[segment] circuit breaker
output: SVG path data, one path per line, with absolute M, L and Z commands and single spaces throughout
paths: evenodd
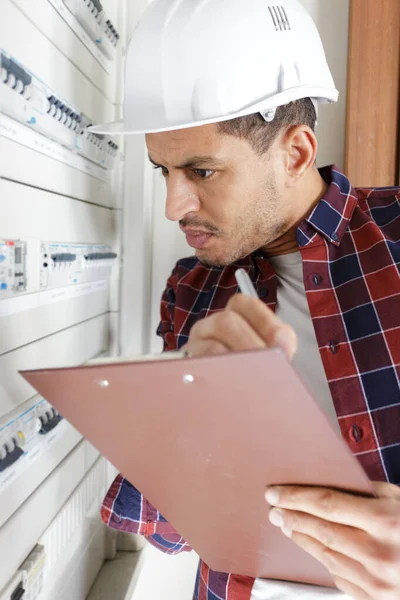
M 6 422 L 0 423 L 0 490 L 4 487 L 3 483 L 4 479 L 3 474 L 25 455 L 29 454 L 29 463 L 32 463 L 32 455 L 40 443 L 42 438 L 48 434 L 56 428 L 62 420 L 62 416 L 45 400 L 40 398 L 25 410 L 21 414 L 17 409 L 13 416 L 9 416 Z
M 25 258 L 26 256 L 26 243 L 14 240 L 0 240 L 0 300 L 25 291 L 27 283 Z
M 87 128 L 94 124 L 92 120 L 77 108 L 66 102 L 54 91 L 37 78 L 22 65 L 4 51 L 0 49 L 0 105 L 2 113 L 38 132 L 68 149 L 107 169 L 112 169 L 118 152 L 118 146 L 110 137 L 89 132 Z
M 93 40 L 99 47 L 106 56 L 110 59 L 115 59 L 115 50 L 120 40 L 120 36 L 111 21 L 106 15 L 100 0 L 63 0 L 67 7 Z
M 105 280 L 110 278 L 112 268 L 116 261 L 117 257 L 117 253 L 113 252 L 111 247 L 103 245 L 90 245 L 51 243 L 42 242 L 41 246 L 40 285 L 41 289 L 48 289 L 76 284 Z

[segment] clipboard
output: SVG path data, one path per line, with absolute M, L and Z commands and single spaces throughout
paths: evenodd
M 106 362 L 78 367 L 21 372 L 22 376 L 106 457 L 161 513 L 213 570 L 247 576 L 290 581 L 333 587 L 332 578 L 325 568 L 268 522 L 269 507 L 264 498 L 266 486 L 284 484 L 331 487 L 366 496 L 375 495 L 372 486 L 361 466 L 282 352 L 276 348 L 195 358 L 179 358 L 126 362 Z

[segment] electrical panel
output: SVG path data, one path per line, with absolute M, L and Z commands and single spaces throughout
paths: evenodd
M 109 279 L 111 274 L 111 270 L 117 259 L 117 254 L 113 252 L 111 247 L 102 245 L 88 245 L 53 243 L 47 243 L 43 242 L 40 249 L 41 259 L 40 285 L 41 289 L 46 289 Z
M 106 15 L 100 0 L 64 0 L 64 3 L 78 21 L 87 32 L 91 38 L 99 47 L 106 56 L 110 59 L 115 59 L 115 50 L 121 38 L 110 19 Z
M 26 242 L 11 240 L 0 240 L 0 300 L 20 293 L 26 290 L 27 281 L 26 276 L 26 267 L 25 263 L 26 247 Z
M 112 65 L 116 60 L 118 55 L 117 50 L 120 43 L 120 35 L 115 26 L 114 22 L 106 13 L 100 0 L 48 0 L 51 4 L 79 38 L 108 74 L 112 73 Z
M 94 124 L 92 120 L 77 108 L 64 100 L 55 92 L 38 79 L 21 64 L 0 49 L 0 105 L 2 113 L 11 118 L 50 139 L 71 151 L 97 164 L 106 169 L 112 169 L 118 152 L 118 146 L 110 137 L 89 132 L 87 128 Z M 39 143 L 37 149 L 41 150 Z
M 95 245 L 40 242 L 39 252 L 35 252 L 37 241 L 0 240 L 0 317 L 9 317 L 15 314 L 31 311 L 40 307 L 59 301 L 85 296 L 92 293 L 108 289 L 113 267 L 117 262 L 118 254 L 112 250 L 111 246 L 100 244 Z M 31 284 L 27 290 L 28 272 L 30 273 Z M 45 290 L 57 290 L 57 293 L 45 293 Z M 29 269 L 27 269 L 26 262 L 27 256 L 29 260 Z M 3 323 L 0 319 L 0 331 Z M 2 345 L 0 341 L 0 355 Z M 31 252 L 27 252 L 30 246 Z
M 0 572 L 0 590 L 4 588 L 13 577 L 32 550 L 41 539 L 43 535 L 83 479 L 99 457 L 99 452 L 85 440 L 81 440 L 65 457 L 60 468 L 51 470 L 45 480 L 38 482 L 35 493 L 31 493 L 24 503 L 19 506 L 14 503 L 12 512 L 9 518 L 0 528 L 1 567 Z M 70 595 L 69 600 L 84 600 L 85 596 L 79 595 Z M 89 581 L 89 585 L 93 582 L 94 574 L 86 572 Z M 99 545 L 94 551 L 102 556 L 103 548 Z M 52 459 L 53 450 L 47 453 L 47 461 Z M 59 555 L 60 566 L 64 562 L 65 556 Z M 29 481 L 31 471 L 27 471 L 21 483 L 26 476 Z M 57 592 L 50 599 L 55 600 L 58 598 Z M 0 505 L 3 496 L 7 497 L 7 493 L 0 495 Z M 47 558 L 53 560 L 51 554 Z M 65 584 L 65 579 L 59 583 Z M 67 577 L 72 576 L 70 571 Z M 35 471 L 35 465 L 32 470 Z
M 25 369 L 64 367 L 81 364 L 99 355 L 119 352 L 120 285 L 125 165 L 121 142 L 110 137 L 89 132 L 90 125 L 120 119 L 123 91 L 123 55 L 127 39 L 127 2 L 123 0 L 2 0 L 0 26 L 0 211 L 2 215 L 0 230 L 0 556 L 0 600 L 36 600 L 54 589 L 57 596 L 59 581 L 74 590 L 79 589 L 71 571 L 68 582 L 62 576 L 78 557 L 73 544 L 59 545 L 58 529 L 44 534 L 87 475 L 100 454 L 65 419 L 19 375 Z M 103 547 L 100 543 L 92 571 L 84 574 L 89 589 L 104 559 Z M 92 517 L 100 530 L 103 525 L 98 515 L 99 505 L 106 488 L 104 484 L 95 496 Z M 87 503 L 86 489 L 92 490 L 93 478 L 91 474 L 83 489 L 82 498 Z M 77 516 L 74 503 L 66 517 Z M 88 535 L 92 536 L 92 525 L 89 521 Z M 72 593 L 77 600 L 85 597 Z
M 17 411 L 15 417 L 8 420 L 4 425 L 0 426 L 0 490 L 4 490 L 5 485 L 11 483 L 13 479 L 23 472 L 24 469 L 32 463 L 33 458 L 38 458 L 43 438 L 58 426 L 62 419 L 61 415 L 44 399 L 40 399 L 21 414 Z M 13 471 L 13 477 L 8 477 L 9 469 L 16 466 L 17 461 L 21 461 L 18 471 Z M 21 462 L 22 458 L 28 459 Z

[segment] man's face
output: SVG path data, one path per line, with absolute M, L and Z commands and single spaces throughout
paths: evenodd
M 203 262 L 210 265 L 227 265 L 274 241 L 287 231 L 289 227 L 283 201 L 281 168 L 282 158 L 278 143 L 273 144 L 268 153 L 261 156 L 256 153 L 248 141 L 220 133 L 216 124 L 187 129 L 146 135 L 146 139 L 150 160 L 161 169 L 167 188 L 166 215 L 168 219 L 179 222 L 189 245 L 196 249 L 196 255 Z

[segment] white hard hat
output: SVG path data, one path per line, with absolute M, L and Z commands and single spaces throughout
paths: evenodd
M 338 94 L 328 66 L 320 37 L 312 18 L 298 0 L 279 0 L 279 5 L 267 0 L 154 0 L 147 9 L 132 35 L 126 58 L 124 120 L 93 128 L 97 133 L 124 134 L 161 132 L 218 122 L 259 112 L 268 120 L 272 120 L 277 107 L 302 98 L 310 98 L 319 102 L 337 102 Z

